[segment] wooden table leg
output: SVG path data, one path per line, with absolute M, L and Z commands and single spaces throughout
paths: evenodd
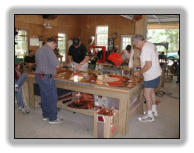
M 138 99 L 140 102 L 138 107 L 137 110 L 138 113 L 143 114 L 144 112 L 144 107 L 143 109 L 144 101 L 144 94 L 142 89 L 139 96 L 139 99 Z
M 31 79 L 28 80 L 28 84 L 29 98 L 29 106 L 31 109 L 35 109 L 35 102 L 34 89 L 34 85 L 33 87 L 34 81 Z
M 128 110 L 127 112 L 128 108 L 129 102 L 128 96 L 126 99 L 126 97 L 122 97 L 120 98 L 119 107 L 119 123 L 118 132 L 123 135 L 126 135 L 127 131 L 128 116 L 127 116 L 128 114 Z
M 27 107 L 29 107 L 29 98 L 28 85 L 28 81 L 25 81 L 23 85 L 22 86 L 22 94 L 24 102 Z

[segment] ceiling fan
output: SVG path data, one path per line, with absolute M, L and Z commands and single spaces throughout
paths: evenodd
M 46 20 L 51 20 L 56 18 L 57 16 L 58 15 L 46 14 L 42 14 L 43 20 L 43 27 L 47 29 L 51 29 L 52 27 L 49 23 L 45 23 Z
M 47 29 L 51 29 L 53 27 L 48 23 L 43 23 L 43 27 Z

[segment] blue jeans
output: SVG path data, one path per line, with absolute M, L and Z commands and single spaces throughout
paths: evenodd
M 57 91 L 54 79 L 46 76 L 42 77 L 44 78 L 39 78 L 37 73 L 36 75 L 35 73 L 35 78 L 37 83 L 38 83 L 40 90 L 41 102 L 42 114 L 43 118 L 47 118 L 51 121 L 53 121 L 57 119 L 57 99 L 58 99 L 57 95 Z
M 14 83 L 18 85 L 18 92 L 16 94 L 17 104 L 18 102 L 18 107 L 19 107 L 23 108 L 24 106 L 22 95 L 22 86 L 24 83 L 27 77 L 27 73 L 22 73 L 20 77 L 19 78 L 19 79 Z

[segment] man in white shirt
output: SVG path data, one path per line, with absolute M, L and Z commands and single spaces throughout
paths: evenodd
M 155 103 L 156 99 L 155 95 L 155 91 L 154 89 L 158 87 L 160 80 L 160 76 L 162 71 L 159 63 L 158 54 L 156 50 L 156 48 L 153 43 L 147 42 L 142 35 L 134 35 L 132 38 L 132 44 L 136 47 L 141 49 L 140 62 L 141 60 L 141 70 L 138 71 L 133 74 L 136 76 L 143 74 L 144 78 L 144 96 L 146 100 L 147 107 L 148 113 L 144 116 L 140 118 L 139 117 L 139 121 L 144 122 L 152 122 L 154 121 L 154 117 L 157 117 L 158 115 L 156 108 L 156 104 Z
M 128 64 L 130 58 L 131 50 L 131 45 L 127 45 L 125 50 L 124 50 L 121 52 L 122 58 L 123 63 L 127 63 Z

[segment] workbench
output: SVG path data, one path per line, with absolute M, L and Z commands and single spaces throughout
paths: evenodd
M 110 86 L 102 81 L 97 80 L 94 82 L 83 81 L 75 82 L 69 79 L 72 76 L 71 71 L 67 70 L 69 71 L 65 71 L 61 72 L 64 73 L 68 72 L 68 75 L 64 77 L 57 77 L 57 76 L 54 78 L 56 82 L 56 87 L 59 88 L 86 93 L 103 96 L 114 98 L 118 98 L 119 100 L 119 111 L 118 109 L 119 114 L 118 133 L 124 135 L 126 135 L 127 131 L 128 120 L 130 120 L 131 116 L 136 112 L 143 113 L 143 80 L 139 79 L 138 83 L 133 87 L 111 86 Z M 34 73 L 30 73 L 27 78 L 28 90 L 29 107 L 32 109 L 35 109 L 35 98 L 33 89 L 35 81 L 35 75 Z M 58 103 L 59 108 L 75 112 L 78 112 L 86 115 L 93 116 L 94 112 L 94 110 L 90 109 L 78 109 L 72 108 L 67 106 L 62 103 Z M 79 76 L 80 75 L 86 75 L 82 73 L 89 73 L 87 72 L 80 72 Z M 137 100 L 134 103 L 134 98 L 135 96 Z

